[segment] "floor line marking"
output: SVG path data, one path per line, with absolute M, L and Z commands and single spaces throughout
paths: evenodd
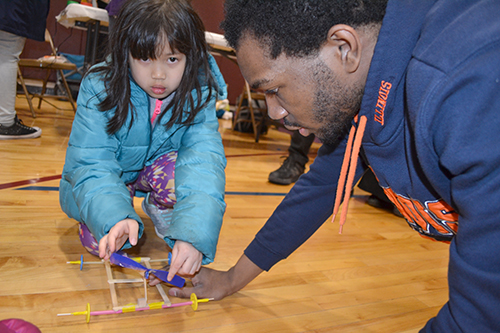
M 225 192 L 225 195 L 245 195 L 266 196 L 284 196 L 288 193 L 268 192 L 249 192 L 233 191 L 232 191 Z M 24 187 L 15 189 L 15 190 L 26 191 L 59 191 L 59 187 L 55 186 L 27 186 L 29 187 Z
M 63 177 L 60 175 L 54 175 L 50 176 L 25 180 L 18 181 L 14 182 L 0 184 L 0 190 L 29 185 L 35 184 L 48 181 L 61 179 Z M 284 152 L 269 152 L 271 153 L 251 154 L 226 155 L 226 158 L 243 157 L 268 156 L 276 155 L 280 155 Z
M 55 176 L 50 176 L 19 181 L 1 184 L 0 185 L 0 190 L 5 189 L 22 186 L 26 185 L 35 184 L 47 181 L 56 180 L 61 179 L 61 175 L 53 175 Z

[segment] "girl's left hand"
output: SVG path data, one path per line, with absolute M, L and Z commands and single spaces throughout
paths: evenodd
M 168 275 L 167 280 L 171 281 L 175 274 L 179 273 L 181 275 L 193 275 L 200 270 L 203 257 L 202 253 L 197 250 L 194 246 L 189 243 L 183 241 L 177 240 L 173 248 L 172 253 L 172 258 Z
M 132 219 L 127 218 L 121 221 L 116 224 L 110 229 L 109 233 L 102 237 L 99 243 L 99 256 L 105 260 L 109 260 L 110 255 L 115 252 L 122 248 L 122 247 L 128 239 L 131 245 L 134 246 L 136 245 L 138 240 L 139 224 L 138 222 Z

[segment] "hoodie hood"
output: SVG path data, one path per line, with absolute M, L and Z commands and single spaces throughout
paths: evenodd
M 396 1 L 389 1 L 386 11 L 391 13 L 390 17 L 385 17 L 380 31 L 366 83 L 364 95 L 359 115 L 367 117 L 367 126 L 363 143 L 383 145 L 388 142 L 403 124 L 403 112 L 394 112 L 394 105 L 401 105 L 404 98 L 404 86 L 406 71 L 416 44 L 420 35 L 420 30 L 414 27 L 421 27 L 429 10 L 436 1 L 422 0 L 413 3 L 414 11 L 408 11 L 406 4 Z M 401 36 L 406 36 L 402 40 Z
M 394 106 L 403 104 L 405 75 L 414 48 L 421 32 L 413 27 L 421 26 L 429 9 L 436 1 L 424 1 L 418 2 L 416 11 L 409 13 L 401 3 L 395 1 L 388 4 L 386 12 L 397 13 L 389 19 L 384 19 L 372 59 L 378 59 L 371 63 L 368 75 L 363 99 L 360 111 L 356 117 L 349 133 L 347 145 L 338 182 L 333 213 L 332 222 L 334 222 L 342 200 L 344 203 L 340 217 L 340 234 L 346 219 L 350 194 L 355 182 L 355 174 L 362 142 L 370 142 L 366 145 L 383 145 L 391 140 L 400 131 L 399 127 L 404 126 L 404 114 L 400 112 L 393 112 Z M 406 38 L 401 40 L 401 27 Z

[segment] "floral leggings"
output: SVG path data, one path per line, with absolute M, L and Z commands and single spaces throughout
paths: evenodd
M 132 200 L 137 190 L 148 192 L 149 201 L 158 206 L 171 207 L 176 203 L 175 188 L 175 165 L 177 157 L 177 152 L 173 151 L 161 156 L 150 165 L 145 167 L 139 174 L 138 178 L 132 183 L 127 184 Z M 84 223 L 79 223 L 79 235 L 82 245 L 92 254 L 98 256 L 99 254 L 97 241 L 88 228 Z
M 150 202 L 158 206 L 165 206 L 172 207 L 176 202 L 175 189 L 175 185 L 174 181 L 175 177 L 175 165 L 177 157 L 177 152 L 175 151 L 162 155 L 149 166 L 146 166 L 140 173 L 136 181 L 127 185 L 127 186 L 133 199 L 136 190 L 144 191 L 149 193 Z

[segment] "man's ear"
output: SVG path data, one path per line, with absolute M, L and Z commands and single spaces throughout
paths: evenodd
M 327 51 L 328 57 L 334 57 L 336 61 L 338 61 L 344 70 L 348 73 L 354 73 L 358 68 L 361 61 L 361 49 L 362 47 L 359 36 L 356 30 L 350 26 L 342 24 L 339 24 L 329 28 L 327 41 L 323 47 L 323 51 Z

